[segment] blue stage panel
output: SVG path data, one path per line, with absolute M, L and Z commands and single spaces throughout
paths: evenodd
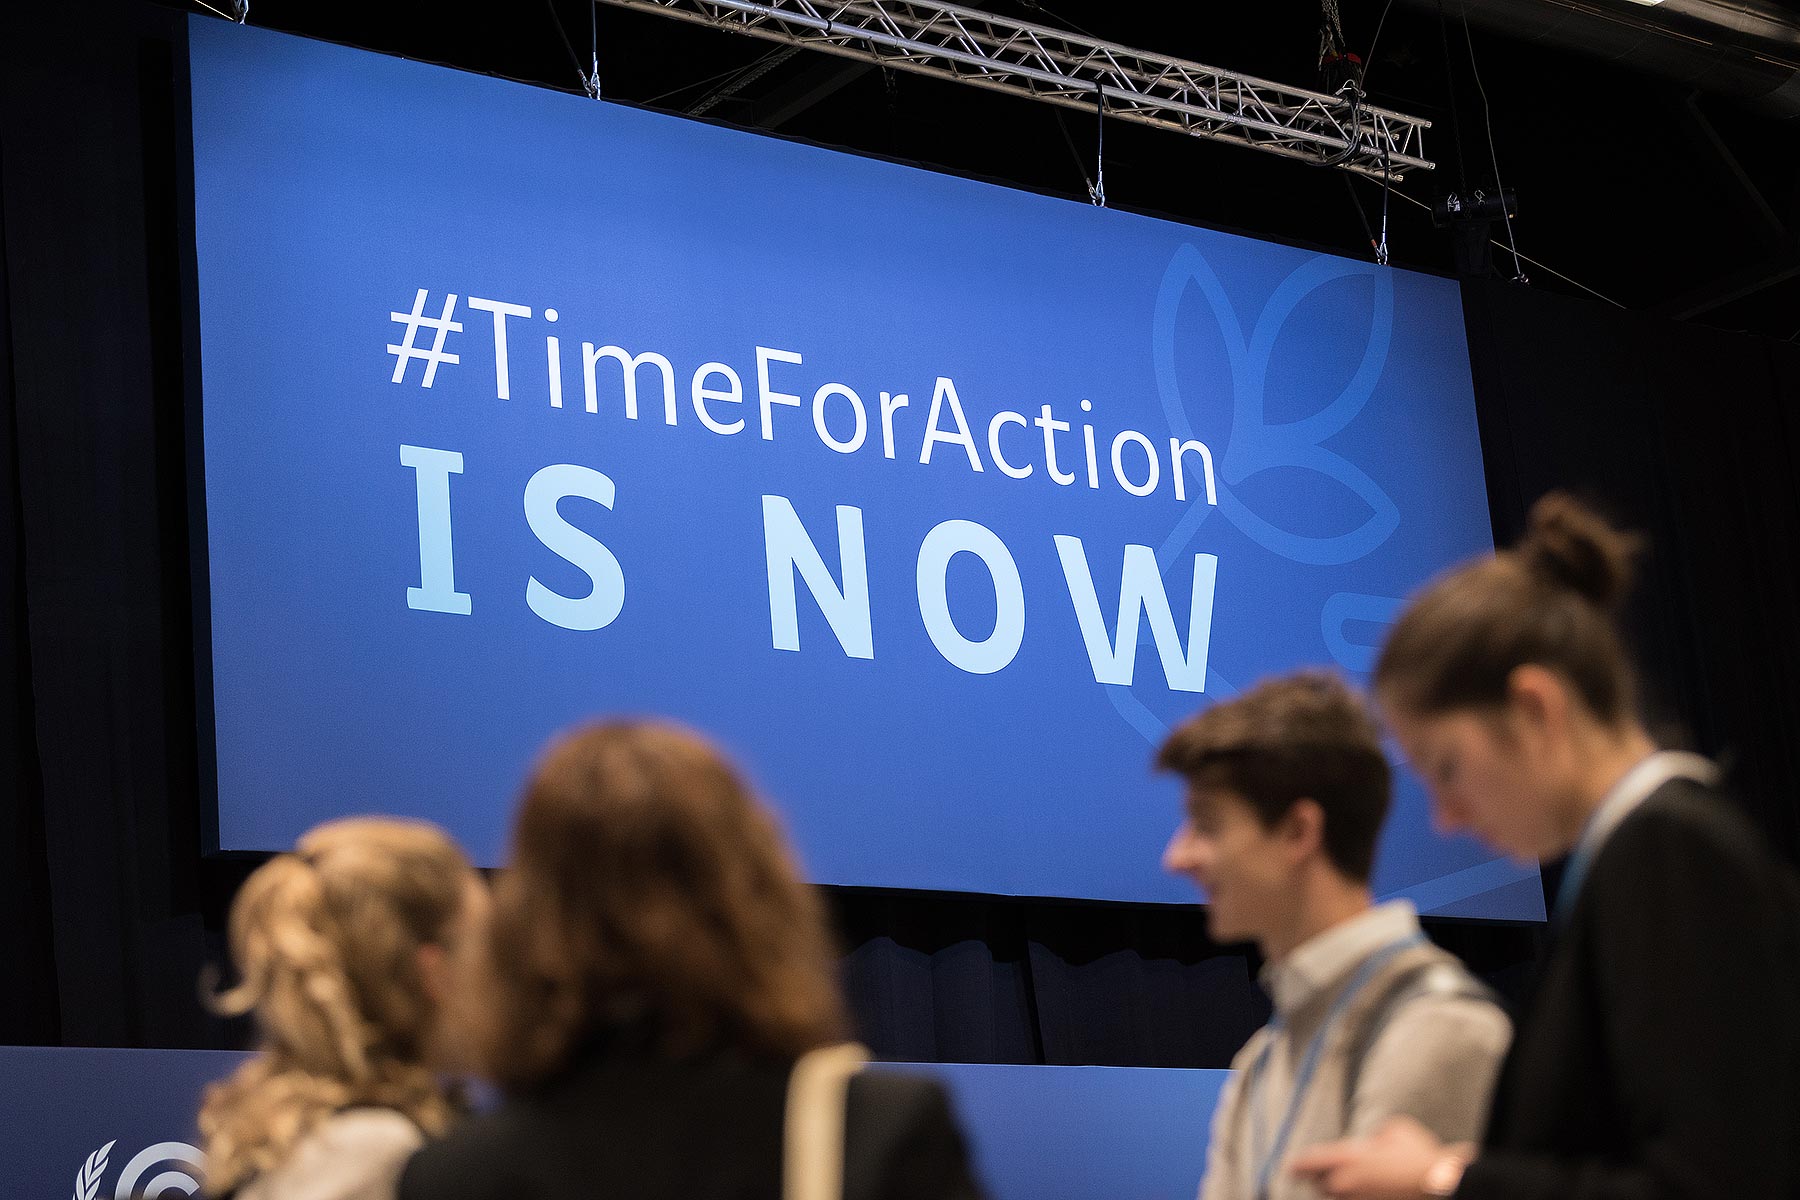
M 202 1165 L 194 1119 L 204 1086 L 233 1070 L 243 1055 L 216 1051 L 0 1047 L 0 1177 L 8 1197 L 162 1196 L 169 1198 L 191 1194 Z
M 1207 1130 L 1226 1071 L 898 1063 L 890 1069 L 935 1074 L 950 1087 L 982 1179 L 995 1200 L 1191 1200 L 1203 1170 Z M 245 1056 L 216 1051 L 0 1047 L 0 1173 L 8 1197 L 84 1196 L 86 1183 L 100 1196 L 143 1193 L 168 1199 L 189 1194 L 202 1167 L 193 1120 L 205 1085 L 231 1071 Z
M 937 1075 L 949 1085 L 970 1137 L 979 1172 L 995 1200 L 1193 1200 L 1204 1172 L 1210 1125 L 1229 1071 L 1021 1065 L 922 1064 L 911 1068 Z

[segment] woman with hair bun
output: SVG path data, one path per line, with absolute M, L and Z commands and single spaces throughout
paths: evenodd
M 253 1014 L 260 1033 L 260 1053 L 207 1092 L 198 1121 L 205 1145 L 207 1194 L 243 1200 L 386 1200 L 408 1155 L 450 1123 L 459 1106 L 436 1069 L 447 1060 L 447 1005 L 453 989 L 452 953 L 480 918 L 486 891 L 462 852 L 439 828 L 422 822 L 355 817 L 323 824 L 301 837 L 294 852 L 277 856 L 250 874 L 232 905 L 228 934 L 241 983 L 213 1000 L 223 1014 Z
M 974 1200 L 978 1193 L 946 1097 L 934 1081 L 884 1073 L 854 1074 L 858 1050 L 841 1043 L 847 1025 L 835 979 L 836 962 L 819 898 L 800 877 L 778 828 L 729 763 L 701 736 L 664 723 L 617 722 L 581 728 L 551 744 L 528 781 L 514 825 L 510 864 L 497 879 L 485 950 L 486 1024 L 476 1041 L 484 1072 L 507 1092 L 503 1103 L 420 1152 L 407 1167 L 398 1192 L 406 1200 L 547 1200 L 589 1195 L 615 1200 L 840 1200 Z
M 1408 604 L 1383 647 L 1373 686 L 1391 729 L 1428 789 L 1440 828 L 1468 832 L 1519 860 L 1565 860 L 1551 919 L 1551 944 L 1497 1084 L 1489 1123 L 1480 1146 L 1443 1146 L 1417 1124 L 1395 1121 L 1368 1139 L 1316 1148 L 1294 1164 L 1329 1197 L 1363 1200 L 1452 1196 L 1470 1200 L 1794 1200 L 1800 1190 L 1800 902 L 1793 876 L 1720 792 L 1717 769 L 1699 756 L 1658 750 L 1635 711 L 1635 684 L 1617 622 L 1637 544 L 1564 495 L 1550 495 L 1536 505 L 1523 543 L 1440 577 Z

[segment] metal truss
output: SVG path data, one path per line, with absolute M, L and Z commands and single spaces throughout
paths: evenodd
M 1398 182 L 1408 168 L 1431 169 L 1436 165 L 1422 156 L 1422 134 L 1431 122 L 1352 100 L 1295 88 L 949 4 L 918 3 L 911 0 L 768 0 L 601 0 L 618 7 L 653 12 L 779 42 L 1090 111 L 1101 105 L 1108 116 Z

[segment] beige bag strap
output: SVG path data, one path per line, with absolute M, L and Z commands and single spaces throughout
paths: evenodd
M 867 1049 L 853 1042 L 819 1048 L 801 1057 L 793 1067 L 787 1096 L 784 1133 L 783 1200 L 842 1200 L 845 1115 L 849 1080 L 867 1063 Z

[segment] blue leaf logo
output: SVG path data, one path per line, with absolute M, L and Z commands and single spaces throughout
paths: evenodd
M 1322 444 L 1348 426 L 1367 405 L 1386 365 L 1393 329 L 1393 279 L 1390 269 L 1319 255 L 1292 272 L 1272 293 L 1248 336 L 1218 275 L 1194 245 L 1182 245 L 1172 258 L 1159 288 L 1153 323 L 1153 357 L 1159 394 L 1172 433 L 1184 439 L 1195 437 L 1177 372 L 1178 318 L 1183 303 L 1194 290 L 1207 302 L 1225 348 L 1231 383 L 1231 435 L 1222 455 L 1218 495 L 1219 509 L 1238 529 L 1262 547 L 1293 562 L 1316 566 L 1337 565 L 1362 559 L 1380 547 L 1399 526 L 1399 510 L 1384 490 L 1357 466 Z M 1373 281 L 1374 294 L 1368 339 L 1358 366 L 1340 393 L 1312 415 L 1295 421 L 1269 422 L 1267 399 L 1269 369 L 1280 334 L 1306 299 L 1336 280 L 1366 276 Z M 1307 471 L 1333 481 L 1360 499 L 1370 515 L 1350 532 L 1324 537 L 1297 532 L 1252 509 L 1239 495 L 1240 486 L 1261 473 L 1278 469 Z M 1167 555 L 1185 544 L 1206 518 L 1205 505 L 1196 503 L 1163 548 Z

